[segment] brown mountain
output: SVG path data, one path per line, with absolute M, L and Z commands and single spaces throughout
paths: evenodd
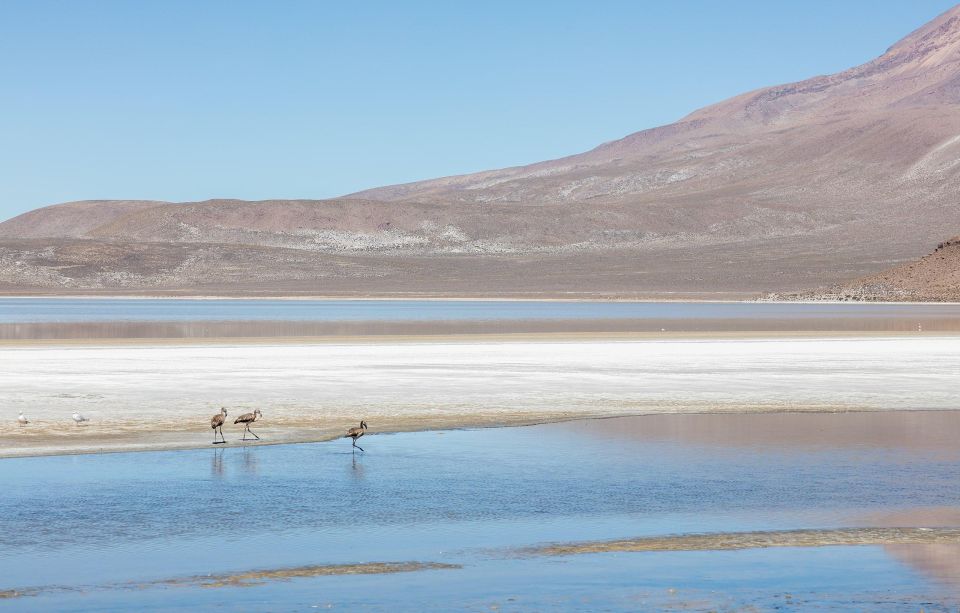
M 242 202 L 221 200 L 176 204 L 138 201 L 69 203 L 34 211 L 0 224 L 0 288 L 8 291 L 101 289 L 163 291 L 325 293 L 579 294 L 746 293 L 813 287 L 868 275 L 916 257 L 960 228 L 960 111 L 960 7 L 956 7 L 904 38 L 875 60 L 843 72 L 747 93 L 695 112 L 676 123 L 634 134 L 582 154 L 532 165 L 375 189 L 335 200 Z

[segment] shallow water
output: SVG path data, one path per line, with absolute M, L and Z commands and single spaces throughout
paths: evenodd
M 586 333 L 769 332 L 960 332 L 960 305 L 731 303 L 579 302 L 545 301 L 538 302 L 446 300 L 424 301 L 382 300 L 265 300 L 0 298 L 0 340 L 167 338 L 235 338 L 522 333 Z
M 216 299 L 28 298 L 0 298 L 0 321 L 12 323 L 39 322 L 151 321 L 412 321 L 556 319 L 664 318 L 668 319 L 747 318 L 880 318 L 904 316 L 960 317 L 960 305 L 945 304 L 941 305 L 871 304 L 706 302 L 514 301 L 438 300 L 296 300 Z
M 516 609 L 630 610 L 676 606 L 693 609 L 818 605 L 891 610 L 956 606 L 960 592 L 960 544 L 946 544 L 591 554 L 549 557 L 523 555 L 523 549 L 537 545 L 676 534 L 878 526 L 960 526 L 960 414 L 953 412 L 657 416 L 572 422 L 522 428 L 374 435 L 360 440 L 368 452 L 351 454 L 348 441 L 306 445 L 2 460 L 4 495 L 0 500 L 0 590 L 36 591 L 31 595 L 0 600 L 0 608 L 78 610 L 168 609 L 225 604 L 252 610 L 302 609 L 312 606 L 375 610 Z M 385 575 L 335 575 L 264 581 L 254 587 L 206 588 L 176 581 L 194 576 L 322 565 L 415 561 L 463 567 Z

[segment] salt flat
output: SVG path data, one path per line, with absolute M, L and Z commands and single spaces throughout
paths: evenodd
M 80 345 L 0 347 L 0 452 L 1 456 L 203 446 L 212 441 L 209 419 L 223 405 L 231 412 L 225 432 L 230 445 L 239 444 L 241 428 L 232 424 L 234 417 L 255 407 L 263 409 L 263 422 L 254 427 L 265 443 L 330 439 L 365 418 L 374 432 L 528 423 L 569 418 L 667 412 L 934 409 L 957 408 L 955 386 L 960 367 L 960 337 L 901 337 L 606 340 L 487 342 L 477 340 L 324 344 Z M 69 417 L 76 410 L 90 418 L 90 424 L 77 427 Z M 21 409 L 32 422 L 20 429 L 15 418 Z

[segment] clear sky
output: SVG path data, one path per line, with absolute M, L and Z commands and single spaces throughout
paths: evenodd
M 638 130 L 669 123 L 702 106 L 751 89 L 837 71 L 874 58 L 901 37 L 954 4 L 944 0 L 834 0 L 785 2 L 765 0 L 582 1 L 370 2 L 165 0 L 161 2 L 2 0 L 0 14 L 0 220 L 42 205 L 71 200 L 102 198 L 193 200 L 212 198 L 326 198 L 381 185 L 527 163 L 579 152 Z

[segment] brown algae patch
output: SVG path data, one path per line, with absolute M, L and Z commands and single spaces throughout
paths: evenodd
M 816 547 L 837 546 L 935 544 L 941 543 L 960 544 L 960 528 L 845 528 L 841 529 L 815 529 L 676 535 L 649 537 L 608 541 L 599 541 L 548 545 L 518 550 L 521 555 L 534 556 L 554 556 L 614 552 L 710 551 L 782 547 Z
M 250 586 L 275 581 L 287 581 L 298 578 L 344 575 L 388 574 L 432 570 L 461 569 L 462 565 L 430 562 L 409 562 L 378 562 L 332 565 L 315 565 L 278 569 L 264 569 L 220 574 L 200 575 L 159 581 L 138 585 L 143 588 L 159 585 L 193 587 L 211 587 Z

